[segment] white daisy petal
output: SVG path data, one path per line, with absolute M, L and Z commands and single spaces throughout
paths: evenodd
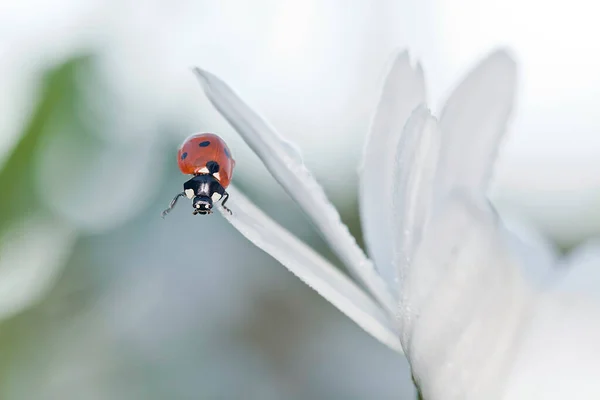
M 392 182 L 393 216 L 392 221 L 395 226 L 393 237 L 394 241 L 394 264 L 397 268 L 400 277 L 401 285 L 407 273 L 406 269 L 411 263 L 417 245 L 420 241 L 428 218 L 432 210 L 434 199 L 434 179 L 436 175 L 438 156 L 440 152 L 440 131 L 436 120 L 425 106 L 420 106 L 413 112 L 405 126 L 400 142 L 396 144 L 395 159 L 393 170 L 394 182 Z
M 384 279 L 396 290 L 397 269 L 393 264 L 393 239 L 394 233 L 393 222 L 392 188 L 396 180 L 393 166 L 396 158 L 398 145 L 406 122 L 415 108 L 425 102 L 425 85 L 421 65 L 411 66 L 408 53 L 404 52 L 396 56 L 384 83 L 378 107 L 374 116 L 365 148 L 360 174 L 360 186 L 359 191 L 361 220 L 366 244 L 370 255 Z M 392 289 L 393 296 L 398 294 Z
M 443 152 L 440 156 L 440 173 L 437 179 L 443 194 L 457 186 L 463 186 L 478 190 L 485 190 L 492 173 L 497 151 L 505 131 L 512 108 L 516 89 L 516 65 L 512 58 L 504 51 L 497 51 L 489 56 L 476 67 L 453 92 L 447 102 L 440 119 Z
M 232 215 L 221 207 L 218 207 L 224 217 L 243 235 L 254 244 L 269 254 L 280 262 L 301 280 L 311 287 L 370 334 L 389 347 L 397 351 L 402 352 L 397 333 L 393 330 L 390 320 L 385 312 L 351 280 L 316 252 L 270 218 L 234 187 L 230 186 L 227 190 L 230 194 L 230 199 L 227 204 L 232 210 Z
M 317 227 L 332 249 L 351 272 L 390 313 L 394 312 L 395 307 L 393 298 L 388 287 L 375 270 L 371 262 L 365 255 L 341 220 L 338 212 L 327 198 L 322 188 L 304 165 L 299 154 L 290 143 L 284 139 L 265 121 L 240 99 L 238 95 L 220 79 L 208 72 L 195 68 L 195 72 L 198 76 L 208 97 L 216 108 L 238 132 L 246 142 L 261 159 L 264 164 L 273 176 L 299 205 Z
M 559 261 L 560 253 L 557 246 L 526 222 L 503 212 L 502 215 L 503 228 L 506 232 L 507 243 L 510 247 L 512 253 L 520 260 L 523 267 L 522 271 L 529 284 L 539 288 L 545 288 L 553 285 L 556 280 L 560 278 L 555 272 L 561 268 L 555 268 Z
M 419 383 L 424 399 L 482 399 L 499 398 L 511 371 L 510 366 L 519 352 L 521 340 L 532 317 L 531 312 L 537 295 L 523 279 L 520 262 L 510 251 L 504 232 L 493 209 L 479 193 L 453 191 L 445 202 L 436 209 L 415 258 L 415 268 L 410 270 L 406 308 L 411 312 L 404 321 L 402 338 L 415 378 Z
M 537 306 L 525 339 L 522 343 L 512 368 L 512 379 L 508 385 L 506 399 L 563 399 L 567 398 L 596 399 L 600 398 L 600 382 L 597 378 L 597 373 L 600 369 L 600 297 L 598 289 L 600 285 L 600 242 L 596 239 L 579 247 L 562 260 L 558 268 L 548 268 L 554 277 L 552 285 L 545 290 Z M 547 379 L 553 376 L 561 379 Z

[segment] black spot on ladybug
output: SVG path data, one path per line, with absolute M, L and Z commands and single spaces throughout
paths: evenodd
M 183 160 L 186 159 L 186 158 L 188 155 L 187 151 L 186 153 L 185 151 L 181 156 L 182 161 Z
M 224 146 L 224 154 L 225 154 L 227 158 L 231 158 L 229 151 L 226 146 L 225 148 Z
M 219 172 L 220 168 L 219 164 L 216 162 L 214 161 L 210 161 L 206 163 L 206 167 L 209 171 L 210 174 L 213 174 Z
M 199 142 L 199 147 L 208 147 L 210 145 L 210 141 L 204 141 L 200 143 Z

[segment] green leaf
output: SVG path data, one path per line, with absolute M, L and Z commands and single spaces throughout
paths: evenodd
M 14 221 L 25 214 L 35 210 L 43 205 L 34 189 L 34 174 L 37 163 L 36 159 L 43 147 L 45 137 L 53 132 L 47 126 L 50 119 L 59 115 L 72 115 L 77 101 L 77 79 L 78 71 L 89 66 L 90 57 L 77 57 L 47 72 L 45 77 L 42 91 L 37 105 L 17 144 L 0 171 L 0 186 L 2 194 L 0 198 L 0 233 L 6 229 Z

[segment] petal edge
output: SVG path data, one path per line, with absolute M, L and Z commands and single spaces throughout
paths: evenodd
M 440 156 L 440 172 L 438 180 L 442 193 L 447 193 L 458 186 L 482 191 L 486 190 L 493 171 L 494 164 L 501 141 L 506 131 L 511 114 L 516 90 L 516 64 L 507 52 L 500 50 L 491 54 L 472 70 L 456 88 L 447 101 L 440 119 L 443 152 Z
M 402 137 L 405 125 L 415 108 L 426 101 L 426 93 L 423 72 L 419 64 L 414 67 L 410 64 L 408 52 L 403 52 L 395 56 L 382 88 L 379 102 L 370 127 L 364 150 L 363 163 L 360 173 L 360 183 L 359 192 L 361 221 L 369 254 L 374 261 L 379 272 L 392 288 L 392 295 L 398 296 L 397 288 L 398 272 L 393 262 L 394 237 L 392 191 L 396 178 L 393 167 L 397 153 L 397 147 Z
M 360 248 L 341 219 L 339 213 L 328 199 L 323 189 L 304 165 L 296 152 L 289 153 L 294 146 L 282 137 L 262 118 L 254 111 L 225 83 L 214 75 L 199 68 L 193 69 L 202 85 L 207 96 L 214 106 L 238 132 L 249 146 L 259 157 L 271 174 L 307 215 L 336 254 L 349 270 L 367 289 L 376 300 L 392 315 L 395 311 L 395 302 L 386 283 L 381 279 L 371 262 Z
M 352 281 L 320 255 L 270 218 L 233 186 L 229 186 L 228 190 L 231 196 L 228 205 L 234 211 L 231 215 L 221 207 L 218 207 L 224 217 L 243 235 L 254 244 L 277 260 L 291 272 L 304 282 L 375 338 L 395 351 L 402 353 L 399 337 L 393 328 L 387 313 L 367 295 Z

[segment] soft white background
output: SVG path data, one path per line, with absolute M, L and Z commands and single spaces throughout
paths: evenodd
M 382 72 L 392 50 L 406 47 L 424 64 L 433 104 L 439 103 L 459 76 L 476 60 L 495 46 L 510 47 L 520 64 L 521 82 L 518 112 L 498 170 L 498 198 L 505 204 L 531 218 L 553 237 L 569 245 L 599 231 L 600 214 L 596 211 L 600 141 L 594 101 L 600 90 L 598 28 L 594 20 L 598 6 L 583 0 L 564 2 L 533 0 L 463 1 L 458 4 L 449 0 L 357 2 L 296 2 L 188 1 L 175 4 L 158 1 L 146 2 L 142 8 L 135 2 L 61 0 L 53 3 L 28 0 L 0 4 L 0 71 L 3 77 L 0 97 L 3 113 L 0 141 L 3 153 L 11 144 L 27 109 L 32 88 L 32 76 L 40 67 L 90 45 L 104 49 L 105 67 L 129 112 L 143 112 L 143 121 L 132 115 L 128 123 L 152 127 L 155 121 L 174 117 L 190 129 L 227 128 L 213 120 L 201 121 L 195 112 L 207 105 L 186 69 L 195 63 L 224 77 L 302 148 L 307 161 L 330 187 L 351 190 L 355 185 L 348 172 L 356 163 Z M 118 130 L 120 136 L 143 129 Z M 244 172 L 253 174 L 255 161 Z M 244 150 L 238 150 L 238 157 L 246 158 Z

